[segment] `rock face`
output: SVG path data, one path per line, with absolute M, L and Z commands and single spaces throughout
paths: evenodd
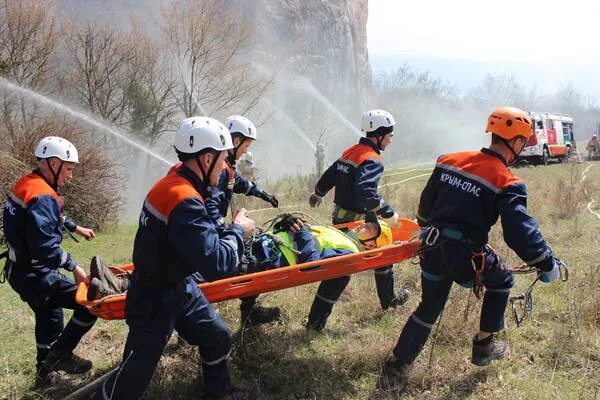
M 261 139 L 252 147 L 259 165 L 271 180 L 289 172 L 307 173 L 316 168 L 317 150 L 321 145 L 327 161 L 337 158 L 342 150 L 357 141 L 359 119 L 367 104 L 366 99 L 371 80 L 371 73 L 368 59 L 366 29 L 369 0 L 220 0 L 224 12 L 241 16 L 252 32 L 247 48 L 243 50 L 242 60 L 253 64 L 258 72 L 273 80 L 273 84 L 255 108 L 249 112 L 234 107 L 216 118 L 232 114 L 244 113 L 259 124 Z M 99 24 L 113 24 L 117 26 L 129 26 L 129 16 L 133 15 L 146 24 L 148 30 L 157 29 L 153 23 L 163 7 L 168 7 L 172 0 L 57 0 L 58 11 L 82 23 L 89 19 Z
M 290 72 L 307 78 L 321 93 L 346 114 L 354 114 L 362 105 L 371 77 L 367 48 L 366 26 L 368 13 L 368 0 L 258 0 L 252 1 L 236 0 L 226 2 L 241 11 L 248 22 L 254 25 L 253 46 L 256 58 L 261 64 L 280 71 Z

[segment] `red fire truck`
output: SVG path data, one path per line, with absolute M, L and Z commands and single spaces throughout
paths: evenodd
M 525 148 L 521 154 L 521 158 L 525 159 L 535 165 L 541 164 L 546 166 L 549 160 L 554 159 L 560 162 L 567 161 L 575 148 L 575 144 L 573 126 L 573 119 L 567 115 L 546 113 L 528 112 L 532 120 L 534 133 L 528 141 Z

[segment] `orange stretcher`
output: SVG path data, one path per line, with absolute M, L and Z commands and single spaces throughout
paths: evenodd
M 420 240 L 409 240 L 414 238 L 418 230 L 417 224 L 413 220 L 402 219 L 402 228 L 392 228 L 394 241 L 400 243 L 376 249 L 300 264 L 293 266 L 268 270 L 246 275 L 241 275 L 212 282 L 198 284 L 208 300 L 212 303 L 274 291 L 348 275 L 400 262 L 412 258 L 420 246 Z M 76 295 L 76 302 L 86 307 L 92 314 L 104 319 L 124 319 L 126 293 L 114 295 L 91 301 L 87 301 L 88 285 L 80 282 Z M 111 270 L 117 274 L 133 270 L 133 264 L 128 264 Z M 340 228 L 351 228 L 361 222 L 355 222 L 336 226 Z

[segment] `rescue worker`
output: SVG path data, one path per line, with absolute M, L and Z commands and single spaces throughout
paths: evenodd
M 254 180 L 256 172 L 254 160 L 253 156 L 253 152 L 247 151 L 239 160 L 237 164 L 240 174 L 246 178 L 250 180 Z
M 208 117 L 191 117 L 182 122 L 174 138 L 174 146 L 182 165 L 156 183 L 146 197 L 140 216 L 139 225 L 134 244 L 133 261 L 135 268 L 130 280 L 126 302 L 125 316 L 129 329 L 121 366 L 96 393 L 96 399 L 129 400 L 141 398 L 165 347 L 174 329 L 190 344 L 198 346 L 201 358 L 206 393 L 209 399 L 254 399 L 252 391 L 232 387 L 226 361 L 231 350 L 231 333 L 198 287 L 193 275 L 198 272 L 208 280 L 216 280 L 236 274 L 243 254 L 243 236 L 254 231 L 254 222 L 246 216 L 245 209 L 239 212 L 231 225 L 217 229 L 204 204 L 210 186 L 215 186 L 223 169 L 227 150 L 233 148 L 230 133 L 222 123 Z
M 246 258 L 248 265 L 245 272 L 252 273 L 264 270 L 289 266 L 358 252 L 367 249 L 371 249 L 392 244 L 393 240 L 391 228 L 383 221 L 379 220 L 374 212 L 368 212 L 364 222 L 354 229 L 344 233 L 337 229 L 332 227 L 317 225 L 305 225 L 303 220 L 292 214 L 288 214 L 276 225 L 274 233 L 266 233 L 261 235 L 246 246 Z M 323 322 L 322 326 L 314 327 L 318 332 L 322 331 L 335 303 L 350 280 L 349 275 L 335 280 L 337 286 L 331 286 L 328 294 L 334 301 L 326 302 L 319 301 L 319 292 L 311 307 L 309 314 L 309 320 L 314 319 L 315 313 Z
M 399 227 L 399 217 L 391 205 L 386 202 L 377 191 L 379 181 L 384 171 L 383 159 L 380 154 L 391 144 L 395 122 L 391 114 L 383 110 L 370 110 L 362 116 L 361 127 L 366 136 L 360 139 L 359 143 L 348 148 L 323 174 L 318 181 L 309 199 L 310 207 L 318 207 L 322 202 L 323 197 L 335 187 L 334 208 L 331 221 L 335 225 L 364 218 L 366 212 L 373 210 L 392 227 Z M 409 296 L 408 290 L 402 289 L 398 294 L 394 293 L 393 265 L 389 265 L 374 270 L 377 292 L 383 310 L 397 307 L 405 303 Z M 348 277 L 321 282 L 316 300 L 322 303 L 321 309 L 327 309 L 327 304 L 335 300 L 333 295 Z M 327 316 L 314 314 L 308 322 L 307 327 L 322 330 Z
M 508 169 L 518 158 L 533 131 L 530 118 L 526 112 L 513 107 L 501 107 L 493 111 L 488 120 L 486 131 L 491 134 L 491 145 L 478 151 L 468 151 L 444 155 L 438 158 L 435 168 L 421 195 L 417 218 L 419 225 L 423 228 L 421 236 L 423 243 L 419 253 L 420 257 L 422 292 L 421 302 L 406 323 L 390 358 L 386 362 L 384 368 L 386 375 L 396 383 L 405 383 L 411 365 L 423 348 L 434 324 L 444 307 L 454 281 L 464 287 L 472 287 L 478 296 L 485 288 L 480 319 L 480 331 L 473 337 L 471 361 L 474 365 L 483 366 L 495 360 L 505 358 L 509 353 L 508 343 L 498 338 L 498 334 L 504 327 L 504 314 L 514 280 L 511 272 L 487 244 L 489 232 L 500 216 L 505 242 L 527 265 L 538 268 L 542 282 L 551 282 L 559 276 L 558 261 L 545 241 L 534 218 L 527 213 L 527 192 L 524 183 Z
M 238 170 L 237 162 L 248 150 L 253 141 L 257 139 L 257 131 L 255 125 L 247 118 L 237 115 L 232 115 L 227 119 L 225 124 L 231 133 L 233 144 L 233 148 L 229 150 L 226 160 L 226 169 L 222 172 L 217 186 L 211 189 L 211 195 L 206 202 L 210 213 L 215 216 L 219 225 L 223 224 L 234 193 L 257 197 L 271 204 L 272 207 L 277 208 L 279 203 L 275 196 L 259 188 L 256 183 L 245 178 Z M 255 296 L 241 298 L 240 308 L 242 325 L 248 326 L 268 323 L 278 319 L 280 315 L 280 309 L 276 307 L 265 307 L 258 304 Z
M 233 115 L 226 119 L 225 124 L 228 128 L 231 134 L 233 144 L 233 148 L 229 150 L 226 160 L 226 169 L 222 172 L 217 186 L 210 189 L 211 193 L 210 199 L 207 199 L 207 207 L 218 209 L 219 223 L 223 223 L 232 199 L 234 193 L 257 197 L 265 201 L 275 208 L 279 206 L 278 199 L 273 195 L 261 189 L 256 183 L 245 178 L 238 170 L 237 164 L 241 157 L 248 152 L 249 147 L 257 138 L 257 131 L 255 125 L 248 119 L 242 116 L 237 115 Z
M 4 274 L 11 286 L 35 313 L 35 336 L 37 352 L 36 363 L 36 385 L 53 384 L 58 377 L 58 369 L 71 373 L 84 373 L 92 368 L 92 362 L 74 354 L 73 350 L 97 320 L 86 309 L 75 302 L 75 292 L 79 283 L 88 281 L 87 274 L 60 245 L 63 238 L 63 227 L 90 240 L 96 236 L 93 230 L 81 227 L 63 215 L 63 202 L 59 195 L 59 188 L 72 177 L 73 170 L 78 163 L 78 153 L 74 145 L 65 139 L 53 135 L 42 139 L 36 147 L 34 153 L 39 163 L 37 169 L 19 179 L 8 195 L 3 214 L 3 230 L 9 249 Z M 64 323 L 63 307 L 75 311 L 65 328 Z M 73 273 L 73 280 L 60 272 L 60 268 Z
M 596 134 L 594 134 L 588 142 L 586 148 L 586 149 L 588 153 L 588 160 L 591 161 L 593 156 L 599 152 L 600 150 L 600 142 Z

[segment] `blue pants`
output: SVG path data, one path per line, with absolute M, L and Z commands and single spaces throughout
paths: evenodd
M 86 308 L 75 302 L 75 294 L 77 287 L 74 281 L 56 270 L 50 270 L 46 268 L 39 270 L 21 268 L 12 265 L 9 283 L 28 305 L 35 314 L 35 335 L 37 351 L 36 359 L 38 367 L 46 357 L 51 348 L 63 351 L 72 351 L 77 345 L 81 339 L 92 327 L 97 318 L 89 313 Z M 65 328 L 64 319 L 63 307 L 75 311 Z
M 321 282 L 318 288 L 317 293 L 311 307 L 308 317 L 309 324 L 318 321 L 323 321 L 327 319 L 331 312 L 335 304 L 343 292 L 350 280 L 350 276 L 345 276 Z
M 435 322 L 444 308 L 454 281 L 466 287 L 472 285 L 475 275 L 471 261 L 472 251 L 468 246 L 456 243 L 445 242 L 438 247 L 425 252 L 421 260 L 422 273 L 421 277 L 422 287 L 422 297 L 420 303 L 405 325 L 394 349 L 394 354 L 403 364 L 411 364 L 422 350 L 426 342 Z M 510 289 L 514 283 L 513 275 L 506 269 L 500 259 L 493 253 L 485 248 L 486 266 L 480 277 L 481 282 L 486 288 L 480 318 L 480 329 L 487 332 L 496 332 L 504 329 L 504 313 L 508 300 Z
M 140 398 L 150 381 L 156 366 L 174 329 L 189 343 L 198 346 L 201 358 L 206 391 L 210 396 L 221 397 L 231 386 L 226 359 L 231 349 L 231 338 L 229 330 L 201 292 L 193 278 L 189 277 L 173 289 L 152 288 L 142 284 L 133 274 L 126 300 L 126 319 L 129 329 L 121 366 L 105 383 L 96 394 L 96 399 L 131 400 Z
M 333 306 L 342 294 L 350 279 L 349 275 L 321 282 L 319 286 L 309 314 L 309 322 L 327 318 L 331 312 Z M 393 265 L 387 265 L 374 270 L 377 293 L 382 309 L 388 308 L 395 297 L 394 282 Z M 354 221 L 352 219 L 348 220 L 332 218 L 333 225 Z

